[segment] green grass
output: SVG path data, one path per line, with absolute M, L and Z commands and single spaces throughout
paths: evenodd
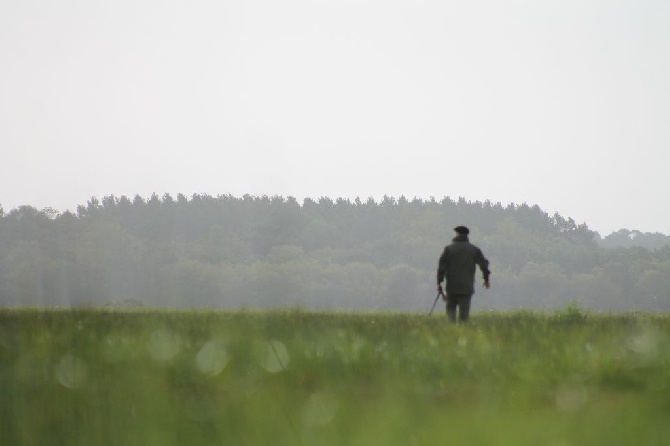
M 669 315 L 592 315 L 572 307 L 552 314 L 524 312 L 474 314 L 470 326 L 447 325 L 444 315 L 357 313 L 327 313 L 298 311 L 258 311 L 68 310 L 0 309 L 0 445 L 436 445 L 663 445 L 670 436 L 670 319 Z

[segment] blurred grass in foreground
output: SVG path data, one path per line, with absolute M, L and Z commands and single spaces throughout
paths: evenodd
M 662 445 L 670 438 L 670 317 L 666 315 L 591 315 L 570 309 L 552 314 L 525 312 L 475 314 L 469 327 L 448 325 L 443 315 L 359 313 L 328 313 L 300 311 L 192 311 L 75 309 L 71 310 L 0 309 L 0 445 L 304 445 L 539 445 Z

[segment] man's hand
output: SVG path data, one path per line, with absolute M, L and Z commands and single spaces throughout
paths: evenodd
M 489 289 L 490 287 L 490 282 L 487 280 L 485 280 L 483 284 L 484 288 Z
M 443 291 L 441 284 L 439 284 L 438 283 L 437 288 L 438 295 L 442 296 L 443 300 L 446 300 L 446 297 Z

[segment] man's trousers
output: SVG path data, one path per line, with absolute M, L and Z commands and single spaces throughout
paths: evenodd
M 457 309 L 458 307 L 458 322 L 463 323 L 468 322 L 469 316 L 472 294 L 448 294 L 447 299 L 446 310 L 447 316 L 450 322 L 456 322 L 456 317 Z

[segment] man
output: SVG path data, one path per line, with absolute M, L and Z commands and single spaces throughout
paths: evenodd
M 450 245 L 446 246 L 439 260 L 437 275 L 437 285 L 438 293 L 447 301 L 446 310 L 448 318 L 451 322 L 456 322 L 457 307 L 459 310 L 458 321 L 462 323 L 468 322 L 471 299 L 474 292 L 474 284 L 476 265 L 480 267 L 483 275 L 485 288 L 489 289 L 490 285 L 489 280 L 490 272 L 488 268 L 489 263 L 479 248 L 468 241 L 469 228 L 463 226 L 459 226 L 454 229 L 457 234 Z M 446 297 L 442 290 L 442 282 L 446 278 Z

